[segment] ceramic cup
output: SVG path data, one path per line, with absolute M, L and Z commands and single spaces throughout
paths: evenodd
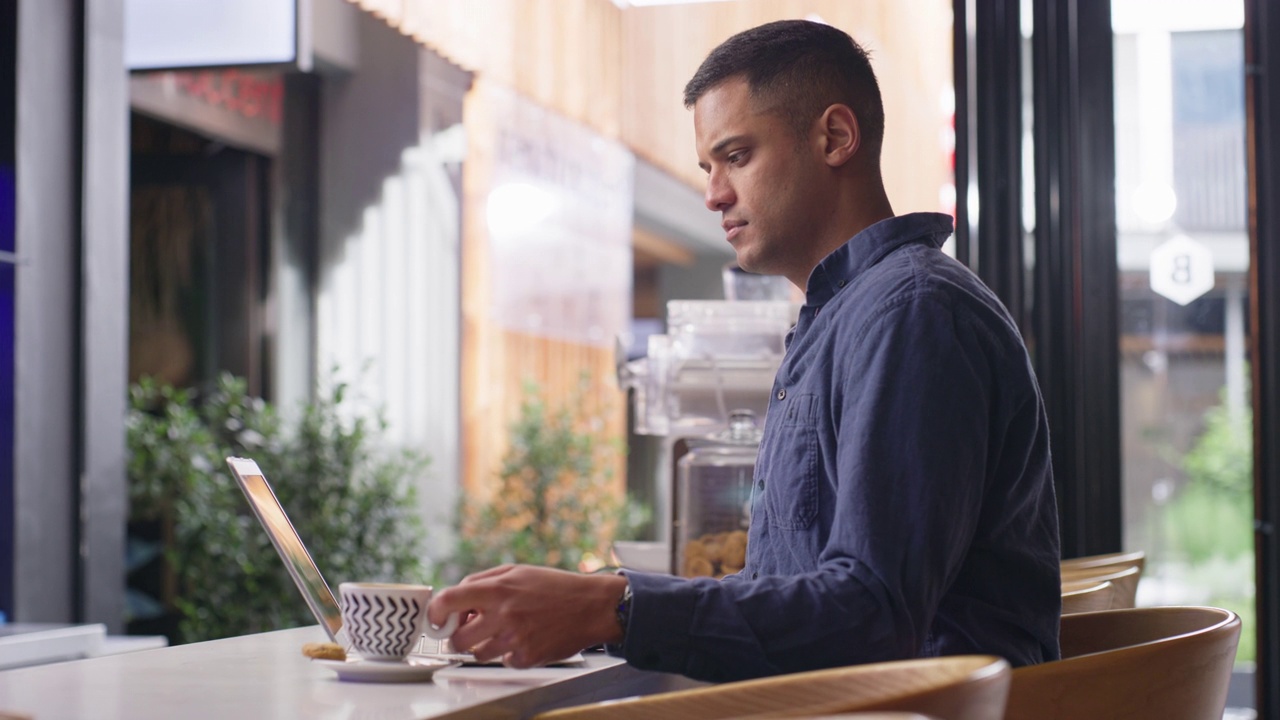
M 339 585 L 342 621 L 353 650 L 366 660 L 385 661 L 400 661 L 411 651 L 422 633 L 436 639 L 443 639 L 451 636 L 459 624 L 458 613 L 453 613 L 442 627 L 434 627 L 427 621 L 427 609 L 433 590 L 431 586 L 401 584 L 346 582 Z

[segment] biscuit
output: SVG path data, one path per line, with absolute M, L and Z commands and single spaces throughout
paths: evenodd
M 745 564 L 746 544 L 745 536 L 736 535 L 731 535 L 723 547 L 722 556 L 723 565 L 730 566 L 741 568 Z
M 690 540 L 684 549 L 685 559 L 691 561 L 697 558 L 707 559 L 707 552 L 705 546 L 698 540 Z
M 704 558 L 693 558 L 688 560 L 685 566 L 685 577 L 713 576 L 715 569 L 711 562 Z
M 341 646 L 335 643 L 329 642 L 313 642 L 302 645 L 302 655 L 315 659 L 341 660 L 345 660 L 346 656 L 345 652 Z
M 705 551 L 705 556 L 710 562 L 715 563 L 720 562 L 722 558 L 723 538 L 722 534 L 709 534 L 701 537 L 700 540 Z

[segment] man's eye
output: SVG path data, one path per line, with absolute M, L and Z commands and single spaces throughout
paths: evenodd
M 745 151 L 741 151 L 730 154 L 727 158 L 728 162 L 733 165 L 740 165 L 745 161 L 747 154 Z

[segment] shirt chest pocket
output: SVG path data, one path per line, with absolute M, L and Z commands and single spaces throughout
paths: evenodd
M 819 452 L 817 430 L 818 396 L 811 394 L 799 394 L 786 398 L 780 425 L 773 434 L 766 473 L 763 477 L 766 487 L 762 498 L 766 506 L 770 526 L 786 530 L 802 530 L 808 528 L 815 519 L 818 508 L 818 468 Z

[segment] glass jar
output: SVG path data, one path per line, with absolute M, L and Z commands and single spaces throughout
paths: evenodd
M 761 435 L 754 412 L 748 410 L 735 410 L 730 413 L 729 428 L 696 444 L 678 461 L 676 496 L 673 518 L 673 573 L 685 577 L 720 577 L 737 572 L 744 567 L 754 471 Z

